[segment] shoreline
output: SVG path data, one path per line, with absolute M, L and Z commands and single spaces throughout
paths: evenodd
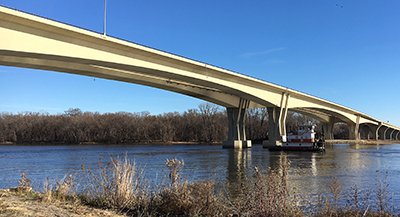
M 188 142 L 174 141 L 165 142 L 161 141 L 150 141 L 148 142 L 138 142 L 120 143 L 116 143 L 94 142 L 87 142 L 75 143 L 53 142 L 40 142 L 26 143 L 4 142 L 0 142 L 0 146 L 4 145 L 27 146 L 44 146 L 51 145 L 49 146 L 56 145 L 76 146 L 83 145 L 222 145 L 222 142 L 200 142 L 192 141 Z
M 396 144 L 400 144 L 400 140 L 341 140 L 337 139 L 339 140 L 326 140 L 326 143 L 331 144 L 349 144 L 353 145 L 357 144 L 366 145 L 385 145 Z
M 137 169 L 136 164 L 127 160 L 116 160 L 97 175 L 91 175 L 90 170 L 86 170 L 86 181 L 70 175 L 68 179 L 54 180 L 55 184 L 47 178 L 47 184 L 36 187 L 30 184 L 31 180 L 26 178 L 25 173 L 23 173 L 17 187 L 0 189 L 0 216 L 94 216 L 105 217 L 116 216 L 120 217 L 127 216 L 232 216 L 260 216 L 266 213 L 272 216 L 309 216 L 313 217 L 324 216 L 379 216 L 397 216 L 395 204 L 386 199 L 381 202 L 386 209 L 380 210 L 378 202 L 375 207 L 371 202 L 373 198 L 388 197 L 391 192 L 385 187 L 378 185 L 382 180 L 377 180 L 377 190 L 371 190 L 372 194 L 343 187 L 339 179 L 333 178 L 329 185 L 343 189 L 338 192 L 334 190 L 320 194 L 325 196 L 339 195 L 338 199 L 331 199 L 321 202 L 305 201 L 306 204 L 298 204 L 296 198 L 288 195 L 290 183 L 287 178 L 291 162 L 285 157 L 278 161 L 278 166 L 268 174 L 256 171 L 254 179 L 244 179 L 241 185 L 233 188 L 245 192 L 232 197 L 229 193 L 229 181 L 225 186 L 227 195 L 217 193 L 217 182 L 206 180 L 190 181 L 186 178 L 181 178 L 180 169 L 170 169 L 169 176 L 166 176 L 166 185 L 151 185 L 139 176 L 131 179 Z M 183 160 L 181 161 L 175 160 L 166 160 L 167 167 L 176 166 L 183 167 Z M 124 191 L 120 192 L 115 189 L 152 189 L 156 188 L 155 193 L 147 193 L 140 190 Z M 268 210 L 263 209 L 273 203 L 284 204 L 288 204 Z M 243 209 L 235 209 L 244 202 L 251 204 Z M 271 189 L 279 189 L 269 193 L 267 187 Z M 334 203 L 345 205 L 330 206 Z M 360 200 L 350 200 L 359 196 Z M 78 187 L 82 185 L 83 189 L 78 191 Z M 365 204 L 359 209 L 359 203 Z M 117 178 L 122 181 L 114 182 Z M 383 193 L 377 193 L 383 189 Z M 56 186 L 49 188 L 45 186 Z M 109 192 L 103 195 L 104 191 Z M 296 212 L 286 212 L 290 210 Z M 98 181 L 98 184 L 92 185 Z
M 24 143 L 4 142 L 0 142 L 0 146 L 12 145 L 19 146 L 30 146 L 63 145 L 71 146 L 88 145 L 211 145 L 213 146 L 218 145 L 222 145 L 222 142 L 213 142 L 189 141 L 191 142 L 173 141 L 166 142 L 160 141 L 149 141 L 147 142 L 142 142 L 120 143 L 113 143 L 91 142 L 72 143 L 54 142 L 46 142 Z M 400 144 L 400 140 L 347 140 L 340 139 L 336 140 L 326 140 L 326 144 L 348 144 L 355 145 L 353 144 L 372 145 L 383 145 L 396 144 Z M 262 142 L 256 140 L 252 141 L 253 145 L 262 145 Z

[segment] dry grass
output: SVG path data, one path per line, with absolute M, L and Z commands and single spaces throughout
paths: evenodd
M 122 210 L 121 211 L 133 209 L 141 204 L 148 196 L 147 186 L 142 177 L 142 171 L 139 171 L 135 163 L 127 159 L 127 155 L 124 159 L 113 159 L 111 163 L 103 164 L 101 161 L 98 165 L 99 167 L 97 171 L 85 170 L 83 164 L 82 167 L 85 173 L 82 182 L 82 191 L 79 196 L 84 203 L 96 207 L 103 207 Z
M 143 177 L 143 170 L 138 169 L 137 165 L 126 158 L 122 159 L 114 159 L 109 163 L 104 163 L 100 160 L 97 170 L 89 170 L 82 164 L 84 176 L 79 178 L 79 184 L 75 176 L 69 175 L 58 181 L 51 182 L 48 178 L 43 185 L 43 195 L 37 196 L 42 202 L 51 203 L 67 202 L 77 207 L 84 205 L 97 208 L 114 210 L 119 214 L 129 216 L 307 216 L 394 216 L 395 211 L 393 206 L 390 206 L 391 198 L 389 194 L 389 186 L 387 182 L 387 174 L 382 178 L 378 175 L 376 191 L 359 189 L 357 185 L 347 190 L 343 188 L 339 179 L 334 177 L 327 187 L 329 193 L 320 198 L 319 202 L 311 213 L 307 213 L 296 205 L 296 195 L 290 195 L 287 180 L 290 163 L 283 154 L 276 170 L 269 168 L 267 172 L 260 171 L 256 166 L 253 176 L 248 178 L 239 188 L 233 191 L 227 185 L 225 193 L 217 192 L 214 181 L 210 180 L 190 182 L 180 174 L 185 162 L 176 159 L 166 160 L 166 165 L 169 169 L 169 173 L 162 184 L 156 185 L 150 185 Z M 24 172 L 19 183 L 20 187 L 31 185 Z
M 388 173 L 382 178 L 381 174 L 377 173 L 377 181 L 375 191 L 369 188 L 361 189 L 356 185 L 345 191 L 342 186 L 339 179 L 336 177 L 333 178 L 328 186 L 329 194 L 324 197 L 321 196 L 314 212 L 312 216 L 352 216 L 360 217 L 369 216 L 373 217 L 382 216 L 397 216 L 394 205 L 391 204 L 392 197 L 389 193 L 389 185 L 387 182 Z
M 42 185 L 43 190 L 43 194 L 42 201 L 44 202 L 48 202 L 50 203 L 59 201 L 63 202 L 68 201 L 72 201 L 76 203 L 80 203 L 79 199 L 77 196 L 77 190 L 76 186 L 77 184 L 75 181 L 75 176 L 71 175 L 67 176 L 63 176 L 65 177 L 60 180 L 54 180 L 54 183 L 49 180 L 49 178 L 46 179 Z
M 166 216 L 204 216 L 202 215 L 215 216 L 223 215 L 226 209 L 224 205 L 220 203 L 219 198 L 215 193 L 215 185 L 214 181 L 207 180 L 205 181 L 198 181 L 190 183 L 187 179 L 181 177 L 180 173 L 181 169 L 184 164 L 183 160 L 179 162 L 176 158 L 172 160 L 166 160 L 166 164 L 170 171 L 168 176 L 169 182 L 159 186 L 150 199 L 151 202 L 147 210 L 149 214 L 159 216 L 159 215 Z
M 83 203 L 96 207 L 111 208 L 125 214 L 135 216 L 169 216 L 182 215 L 186 216 L 205 215 L 218 215 L 222 212 L 223 208 L 219 207 L 218 199 L 214 193 L 214 182 L 211 181 L 191 182 L 181 176 L 181 172 L 184 162 L 176 159 L 166 160 L 166 164 L 170 171 L 165 183 L 155 186 L 150 186 L 143 177 L 143 171 L 139 171 L 135 163 L 130 162 L 126 156 L 124 160 L 117 159 L 113 159 L 111 163 L 103 165 L 100 161 L 98 171 L 86 170 L 82 164 L 82 168 L 85 172 L 84 182 L 82 183 L 83 189 L 79 196 Z
M 291 200 L 288 189 L 287 176 L 290 163 L 285 156 L 282 156 L 280 161 L 276 170 L 269 168 L 267 174 L 264 173 L 256 167 L 254 171 L 254 175 L 253 179 L 249 179 L 246 183 L 241 185 L 241 192 L 238 196 L 232 197 L 228 191 L 229 200 L 231 203 L 237 215 L 242 216 L 300 216 L 304 215 L 300 209 L 294 204 L 294 196 Z

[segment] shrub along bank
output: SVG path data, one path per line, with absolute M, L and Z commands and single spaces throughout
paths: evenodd
M 165 161 L 170 174 L 157 184 L 151 184 L 143 178 L 144 171 L 127 159 L 113 159 L 110 163 L 99 162 L 97 169 L 88 169 L 82 164 L 83 175 L 79 177 L 71 175 L 67 176 L 60 180 L 51 181 L 47 179 L 36 192 L 27 191 L 31 202 L 42 202 L 46 204 L 62 204 L 74 213 L 78 213 L 91 207 L 100 214 L 99 208 L 118 215 L 129 216 L 394 216 L 395 209 L 392 205 L 386 176 L 378 181 L 375 189 L 361 189 L 356 186 L 349 189 L 343 189 L 339 179 L 334 177 L 327 187 L 329 194 L 320 195 L 318 203 L 305 206 L 299 206 L 299 200 L 295 193 L 288 188 L 289 184 L 287 180 L 290 163 L 283 154 L 276 168 L 263 172 L 254 167 L 254 174 L 233 189 L 229 184 L 222 189 L 217 190 L 215 181 L 207 180 L 190 182 L 180 175 L 185 161 L 174 159 Z M 0 215 L 22 214 L 17 212 L 18 208 L 8 209 L 3 199 L 3 192 L 0 196 Z M 22 195 L 25 189 L 30 189 L 30 180 L 23 174 L 16 190 Z

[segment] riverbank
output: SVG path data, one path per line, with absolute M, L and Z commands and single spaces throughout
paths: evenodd
M 193 141 L 187 142 L 171 141 L 167 142 L 159 141 L 150 141 L 146 142 L 142 142 L 124 143 L 116 143 L 119 145 L 207 145 L 222 145 L 222 142 L 211 142 L 213 143 L 207 142 Z M 400 140 L 326 140 L 326 144 L 349 144 L 376 145 L 400 144 Z M 52 142 L 42 143 L 44 142 L 38 143 L 39 142 L 31 143 L 22 143 L 22 144 L 11 142 L 0 142 L 0 145 L 39 145 L 37 146 L 44 145 L 110 145 L 109 143 L 93 142 L 82 142 L 78 144 L 72 143 L 56 143 Z M 258 145 L 262 144 L 263 140 L 255 140 L 251 142 L 254 145 Z M 113 145 L 115 144 L 110 144 Z
M 400 144 L 400 141 L 398 140 L 326 140 L 326 143 L 331 144 L 348 144 L 355 145 L 353 144 L 368 145 L 383 145 L 396 144 Z
M 187 142 L 169 141 L 166 142 L 162 141 L 148 141 L 146 142 L 138 142 L 120 143 L 110 144 L 112 143 L 96 142 L 91 142 L 71 143 L 51 142 L 41 142 L 25 143 L 5 142 L 0 142 L 0 145 L 14 145 L 18 146 L 31 145 L 36 146 L 57 145 L 222 145 L 222 142 L 211 142 L 191 141 Z
M 83 175 L 78 179 L 73 175 L 65 176 L 62 180 L 46 181 L 38 188 L 31 186 L 31 181 L 23 172 L 16 188 L 0 190 L 0 216 L 283 216 L 316 216 L 395 216 L 397 208 L 392 206 L 387 180 L 387 176 L 380 179 L 375 189 L 366 190 L 355 186 L 349 189 L 344 189 L 339 179 L 334 176 L 328 184 L 328 192 L 320 195 L 322 199 L 316 204 L 299 205 L 301 198 L 289 188 L 288 174 L 291 162 L 282 154 L 276 168 L 262 171 L 255 166 L 252 178 L 243 180 L 242 184 L 235 187 L 228 183 L 223 191 L 217 189 L 213 180 L 188 181 L 180 172 L 185 163 L 176 159 L 166 161 L 169 174 L 165 180 L 154 186 L 147 182 L 141 175 L 143 171 L 138 170 L 136 164 L 126 159 L 115 159 L 110 163 L 99 163 L 99 173 L 93 173 L 82 165 Z
M 115 211 L 90 207 L 66 201 L 61 201 L 43 202 L 43 195 L 35 192 L 33 192 L 31 188 L 13 188 L 11 189 L 4 189 L 0 190 L 0 216 L 13 216 L 17 217 L 22 216 L 50 216 L 69 217 L 92 216 L 107 217 L 116 216 L 122 216 Z

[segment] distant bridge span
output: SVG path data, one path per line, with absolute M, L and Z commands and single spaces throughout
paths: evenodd
M 201 99 L 226 107 L 228 112 L 229 124 L 228 140 L 224 142 L 224 146 L 237 148 L 251 147 L 251 141 L 247 141 L 244 128 L 245 124 L 245 113 L 248 108 L 255 108 L 266 107 L 269 115 L 270 130 L 269 137 L 269 145 L 278 143 L 286 137 L 285 121 L 288 109 L 311 117 L 323 123 L 327 139 L 333 139 L 332 129 L 334 124 L 338 122 L 344 122 L 348 124 L 350 132 L 350 139 L 358 139 L 361 131 L 375 139 L 400 139 L 400 128 L 389 124 L 357 111 L 335 103 L 264 81 L 200 62 L 144 46 L 111 37 L 9 8 L 0 7 L 0 65 L 55 71 L 90 76 L 144 85 L 175 92 Z

